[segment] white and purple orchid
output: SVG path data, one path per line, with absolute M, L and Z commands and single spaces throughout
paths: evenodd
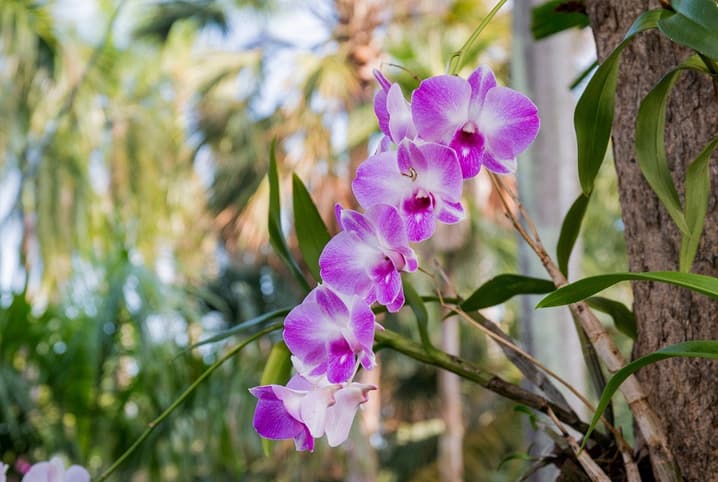
M 277 385 L 268 385 L 251 388 L 250 392 L 259 399 L 255 412 L 253 423 L 255 430 L 263 437 L 274 440 L 287 439 L 294 439 L 296 449 L 300 451 L 314 451 L 314 440 L 326 434 L 328 443 L 332 447 L 337 446 L 347 439 L 354 418 L 359 406 L 367 400 L 367 393 L 377 387 L 355 382 L 340 384 L 330 384 L 325 377 L 314 383 L 298 374 L 288 382 L 287 386 Z
M 364 297 L 368 304 L 375 302 L 386 306 L 389 312 L 397 312 L 404 305 L 404 298 L 400 272 L 404 271 L 411 272 L 417 270 L 418 264 L 414 251 L 408 246 L 408 240 L 403 220 L 395 208 L 386 204 L 377 204 L 370 207 L 365 214 L 336 206 L 336 216 L 342 231 L 332 238 L 325 247 L 319 259 L 321 277 L 326 283 L 339 292 L 350 295 L 354 294 Z
M 90 474 L 86 469 L 78 465 L 72 465 L 66 471 L 63 461 L 58 457 L 53 457 L 49 462 L 41 462 L 34 464 L 22 478 L 22 482 L 90 482 Z
M 319 258 L 322 282 L 285 319 L 284 340 L 291 353 L 296 374 L 287 385 L 264 385 L 249 390 L 258 400 L 253 426 L 261 436 L 271 439 L 294 439 L 297 450 L 313 450 L 315 439 L 326 434 L 329 446 L 337 446 L 347 439 L 357 409 L 377 387 L 352 381 L 360 365 L 371 370 L 375 364 L 373 346 L 376 321 L 370 305 L 376 301 L 396 313 L 405 303 L 400 273 L 418 270 L 416 255 L 408 243 L 426 240 L 433 235 L 437 222 L 453 224 L 466 217 L 461 202 L 463 180 L 475 176 L 482 166 L 495 173 L 509 173 L 516 169 L 515 157 L 532 143 L 540 127 L 536 107 L 528 98 L 513 90 L 498 86 L 490 69 L 480 66 L 467 80 L 445 74 L 424 80 L 413 93 L 411 105 L 404 97 L 399 84 L 390 82 L 377 70 L 374 74 L 381 88 L 374 98 L 374 108 L 383 137 L 378 152 L 360 164 L 352 184 L 354 195 L 366 213 L 335 207 L 341 231 L 327 243 Z
M 411 106 L 413 120 L 422 139 L 447 145 L 456 151 L 464 179 L 476 176 L 482 165 L 492 172 L 503 174 L 516 171 L 516 156 L 532 143 L 538 132 L 540 123 L 536 106 L 529 98 L 514 90 L 497 85 L 493 72 L 487 67 L 479 67 L 465 80 L 457 76 L 443 75 L 432 77 L 421 82 L 420 86 L 413 92 Z
M 371 157 L 358 167 L 356 176 L 352 184 L 353 191 L 360 205 L 366 209 L 377 204 L 389 204 L 396 207 L 404 220 L 409 241 L 416 242 L 424 241 L 434 234 L 436 220 L 451 225 L 466 217 L 461 203 L 462 183 L 462 174 L 456 155 L 452 149 L 436 143 L 415 144 L 409 141 L 403 141 L 399 146 L 398 151 L 389 151 L 377 154 Z
M 330 383 L 341 383 L 350 380 L 354 375 L 357 368 L 357 357 L 366 370 L 374 367 L 373 343 L 375 324 L 374 314 L 362 296 L 353 295 L 341 296 L 325 285 L 320 285 L 311 291 L 300 305 L 294 308 L 285 318 L 284 339 L 288 348 L 301 363 L 303 375 L 307 377 L 316 377 L 326 374 Z

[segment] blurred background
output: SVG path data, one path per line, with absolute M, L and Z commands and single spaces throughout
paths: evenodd
M 238 340 L 233 337 L 189 351 L 193 344 L 265 312 L 298 304 L 302 292 L 269 247 L 266 224 L 268 197 L 266 174 L 270 142 L 277 139 L 285 232 L 292 248 L 291 171 L 301 176 L 333 233 L 333 205 L 356 206 L 349 187 L 355 168 L 377 147 L 378 129 L 372 106 L 375 67 L 410 93 L 422 78 L 444 72 L 447 62 L 493 5 L 489 1 L 262 0 L 0 0 L 0 461 L 10 464 L 9 481 L 17 481 L 28 465 L 57 454 L 98 474 L 120 455 L 178 394 Z M 411 481 L 448 480 L 441 470 L 458 464 L 461 479 L 498 482 L 517 480 L 542 452 L 533 439 L 527 417 L 513 404 L 469 383 L 443 378 L 437 371 L 390 352 L 379 353 L 380 368 L 370 374 L 380 388 L 357 420 L 348 443 L 330 450 L 322 440 L 314 454 L 296 453 L 291 441 L 275 443 L 268 458 L 251 426 L 255 402 L 246 389 L 257 384 L 277 333 L 251 345 L 210 377 L 110 478 L 115 481 L 362 481 Z M 515 183 L 536 215 L 550 246 L 557 236 L 560 220 L 577 193 L 577 177 L 554 166 L 573 166 L 571 114 L 576 93 L 570 82 L 594 61 L 589 32 L 576 30 L 536 43 L 528 30 L 529 1 L 505 6 L 469 52 L 464 77 L 480 63 L 492 66 L 501 83 L 520 88 L 536 99 L 542 115 L 545 150 L 537 148 L 518 162 L 527 173 Z M 418 248 L 422 265 L 431 268 L 437 259 L 462 296 L 498 273 L 534 270 L 521 251 L 484 174 L 464 186 L 470 221 L 441 229 L 433 240 Z M 611 167 L 602 171 L 587 223 L 595 228 L 582 241 L 587 255 L 574 257 L 573 274 L 618 270 L 626 266 L 615 182 Z M 514 382 L 522 380 L 497 347 L 469 326 L 442 324 L 437 310 L 430 325 L 437 342 Z M 532 334 L 526 323 L 529 304 L 513 301 L 487 313 L 505 329 L 531 345 L 546 330 L 562 333 L 556 312 Z M 417 339 L 411 314 L 383 317 L 385 326 Z M 565 369 L 569 366 L 562 336 L 546 356 Z M 434 290 L 430 277 L 412 274 L 411 280 L 427 295 Z M 445 450 L 447 437 L 463 450 Z M 583 387 L 580 370 L 573 380 Z

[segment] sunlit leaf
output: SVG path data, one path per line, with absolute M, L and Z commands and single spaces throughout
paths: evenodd
M 585 299 L 617 283 L 624 281 L 651 281 L 667 283 L 686 288 L 709 296 L 718 299 L 718 278 L 691 273 L 671 272 L 620 273 L 608 274 L 588 277 L 561 287 L 544 298 L 537 304 L 537 308 L 560 306 L 577 302 Z
M 554 282 L 548 280 L 513 274 L 502 274 L 493 278 L 482 285 L 463 302 L 460 306 L 464 311 L 473 311 L 496 305 L 504 302 L 516 295 L 527 294 L 544 294 L 553 291 L 555 288 Z
M 300 178 L 294 173 L 293 178 L 293 202 L 294 224 L 300 250 L 307 266 L 317 282 L 321 280 L 318 260 L 323 249 L 331 237 L 309 193 Z

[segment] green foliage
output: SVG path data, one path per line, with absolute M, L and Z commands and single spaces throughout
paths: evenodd
M 620 56 L 622 51 L 634 36 L 642 32 L 656 27 L 659 19 L 666 14 L 666 10 L 658 9 L 645 12 L 637 19 L 625 35 L 623 40 L 604 61 L 598 68 L 586 87 L 577 104 L 574 116 L 574 124 L 576 132 L 578 151 L 578 168 L 581 187 L 585 195 L 589 195 L 593 189 L 593 183 L 603 161 L 609 141 L 613 119 L 616 86 Z
M 666 359 L 676 357 L 688 357 L 697 358 L 718 359 L 718 341 L 714 340 L 697 340 L 679 343 L 665 347 L 635 360 L 616 372 L 608 382 L 602 394 L 593 417 L 591 421 L 589 429 L 585 435 L 584 440 L 584 445 L 600 419 L 601 415 L 609 403 L 613 395 L 618 389 L 623 382 L 641 368 L 647 365 Z
M 306 188 L 300 178 L 294 173 L 293 178 L 293 202 L 294 224 L 299 247 L 305 263 L 312 274 L 316 282 L 321 282 L 319 264 L 319 258 L 324 247 L 330 239 L 330 234 Z
M 622 303 L 617 301 L 602 297 L 591 297 L 586 299 L 586 303 L 592 308 L 607 314 L 612 318 L 615 326 L 619 331 L 633 340 L 637 340 L 637 332 L 635 315 L 631 310 Z
M 539 40 L 568 29 L 575 28 L 583 28 L 589 25 L 589 20 L 585 10 L 585 4 L 581 1 L 551 0 L 532 8 L 531 30 L 535 39 Z
M 407 304 L 411 309 L 415 316 L 422 344 L 424 348 L 427 352 L 434 350 L 428 331 L 429 316 L 424 302 L 413 287 L 405 277 L 402 281 L 404 294 Z
M 661 32 L 675 42 L 695 50 L 714 60 L 718 60 L 718 5 L 712 0 L 671 0 L 671 6 L 676 12 L 663 18 L 658 23 L 658 27 Z
M 528 294 L 543 294 L 548 293 L 556 289 L 554 283 L 548 280 L 512 274 L 503 274 L 495 277 L 483 284 L 472 293 L 460 306 L 464 311 L 475 311 L 502 303 L 517 295 Z
M 589 277 L 563 286 L 544 298 L 537 304 L 538 308 L 566 305 L 583 300 L 617 283 L 624 281 L 651 281 L 667 283 L 686 288 L 699 293 L 718 299 L 718 278 L 690 273 L 672 272 L 621 273 L 608 274 Z
M 580 194 L 569 209 L 563 220 L 557 245 L 557 260 L 559 268 L 564 275 L 568 277 L 568 266 L 571 253 L 578 237 L 591 195 Z

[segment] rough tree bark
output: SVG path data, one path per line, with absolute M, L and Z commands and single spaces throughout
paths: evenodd
M 642 176 L 635 159 L 634 138 L 636 115 L 640 100 L 665 73 L 690 54 L 688 50 L 674 44 L 652 31 L 639 37 L 623 52 L 616 95 L 616 109 L 613 128 L 613 145 L 630 267 L 632 271 L 678 270 L 679 231 Z M 674 359 L 652 365 L 639 372 L 639 377 L 666 430 L 672 448 L 686 481 L 718 481 L 718 362 L 694 359 Z M 633 356 L 640 356 L 669 344 L 695 339 L 718 339 L 718 303 L 698 294 L 664 284 L 639 282 L 633 284 L 635 310 L 638 326 L 638 337 Z M 691 73 L 684 73 L 671 93 L 667 113 L 666 145 L 669 163 L 675 184 L 681 196 L 686 167 L 711 138 L 718 135 L 718 87 L 710 79 Z M 657 1 L 587 0 L 586 5 L 597 46 L 599 60 L 603 60 L 618 43 L 635 18 L 644 10 L 660 6 Z M 718 171 L 715 154 L 711 166 L 712 188 L 703 238 L 692 271 L 718 277 Z

